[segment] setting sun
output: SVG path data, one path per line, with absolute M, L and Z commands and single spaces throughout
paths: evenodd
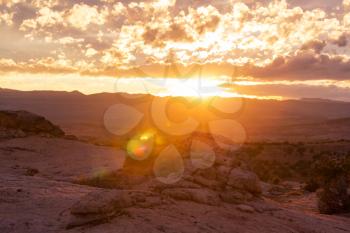
M 0 0 L 0 233 L 140 233 L 341 233 L 350 232 L 350 0 Z

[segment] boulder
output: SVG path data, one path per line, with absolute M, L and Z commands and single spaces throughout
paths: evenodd
M 99 191 L 94 191 L 81 198 L 79 201 L 72 206 L 70 211 L 72 215 L 72 217 L 66 227 L 68 229 L 85 225 L 90 224 L 98 224 L 103 223 L 125 212 L 125 209 L 131 207 L 150 208 L 156 205 L 160 205 L 162 201 L 159 195 L 153 194 L 155 193 L 145 191 L 127 190 L 97 190 Z
M 128 197 L 125 192 L 117 190 L 105 190 L 99 191 L 89 193 L 71 207 L 71 214 L 76 215 L 80 215 L 103 214 L 107 214 L 113 212 L 117 208 L 123 208 L 128 207 L 132 205 L 132 201 Z
M 243 170 L 242 168 L 236 168 L 232 170 L 231 171 L 228 178 L 227 185 L 233 188 L 241 190 L 244 190 L 256 195 L 260 195 L 262 191 L 262 190 L 258 176 L 254 173 L 247 170 Z

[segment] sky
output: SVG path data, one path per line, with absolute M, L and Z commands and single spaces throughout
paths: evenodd
M 296 98 L 323 98 L 350 101 L 350 0 L 278 0 L 274 1 L 232 0 L 146 0 L 142 1 L 92 0 L 0 0 L 0 87 L 23 90 L 77 90 L 87 94 L 105 92 L 149 93 L 159 95 L 190 95 L 194 92 L 206 95 L 234 96 L 238 94 L 246 97 L 283 99 Z

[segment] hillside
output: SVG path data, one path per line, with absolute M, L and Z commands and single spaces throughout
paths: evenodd
M 226 109 L 233 109 L 234 115 L 220 114 L 208 107 L 206 102 L 202 103 L 192 102 L 185 110 L 177 105 L 171 105 L 172 115 L 185 113 L 195 117 L 203 123 L 213 119 L 227 118 L 239 121 L 246 129 L 249 141 L 308 141 L 330 139 L 350 139 L 350 135 L 347 122 L 339 120 L 350 116 L 350 103 L 344 102 L 317 100 L 290 100 L 284 101 L 241 99 L 225 99 L 223 104 Z M 86 139 L 107 142 L 115 138 L 104 128 L 103 121 L 105 112 L 112 106 L 116 104 L 124 104 L 133 108 L 143 114 L 142 127 L 154 127 L 149 114 L 152 102 L 157 97 L 143 96 L 136 98 L 130 95 L 110 94 L 106 93 L 91 95 L 84 95 L 78 92 L 46 92 L 42 91 L 32 92 L 24 92 L 0 89 L 0 108 L 13 110 L 24 109 L 44 116 L 56 124 L 60 125 L 68 134 L 73 134 Z M 202 111 L 209 111 L 210 115 L 203 118 Z M 181 104 L 184 100 L 179 100 Z

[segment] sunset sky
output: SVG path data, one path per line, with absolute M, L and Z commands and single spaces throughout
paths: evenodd
M 234 96 L 238 95 L 263 98 L 323 98 L 350 101 L 350 0 L 282 0 L 278 1 L 228 0 L 147 0 L 143 1 L 91 0 L 0 0 L 0 87 L 23 90 L 78 90 L 87 94 L 91 93 L 120 91 L 132 93 L 148 93 L 163 95 L 191 95 L 191 91 L 199 91 L 211 95 Z M 181 85 L 186 85 L 190 90 L 184 90 Z

